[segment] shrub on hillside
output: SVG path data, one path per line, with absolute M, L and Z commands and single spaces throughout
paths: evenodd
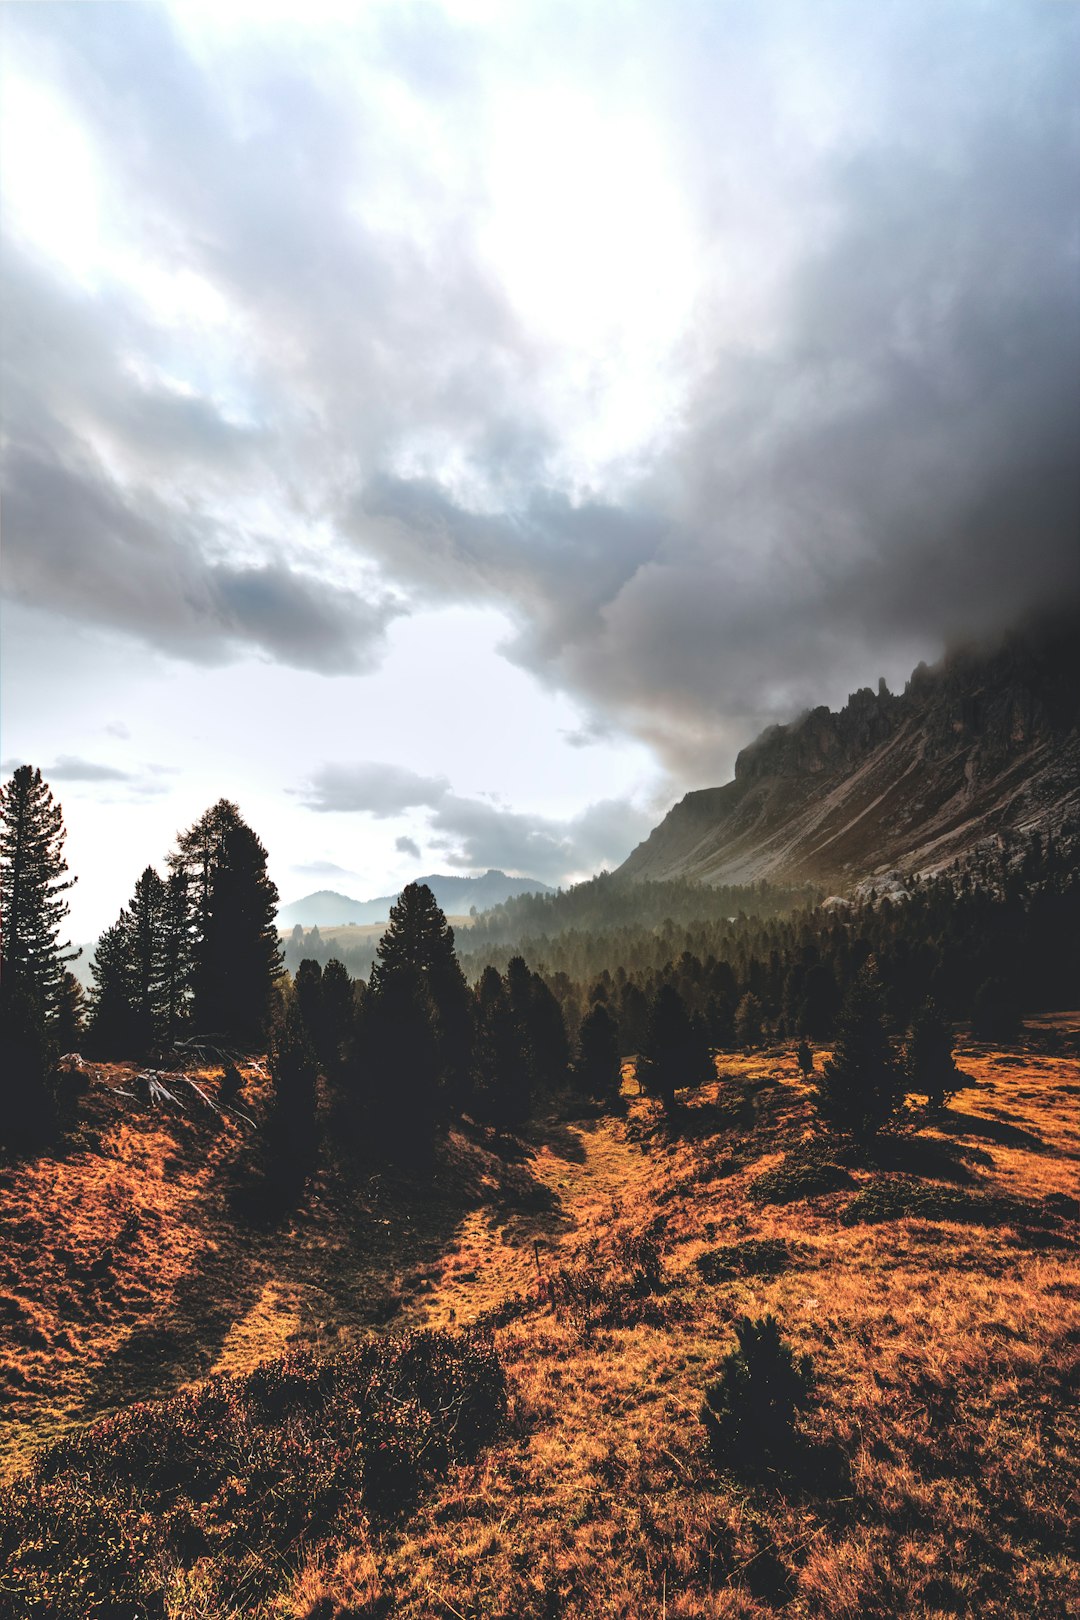
M 697 1259 L 697 1268 L 706 1283 L 718 1283 L 742 1277 L 778 1275 L 790 1266 L 791 1256 L 787 1243 L 781 1239 L 747 1239 L 733 1244 L 720 1246 L 703 1252 Z
M 137 1405 L 45 1450 L 0 1507 L 0 1559 L 7 1573 L 8 1614 L 74 1620 L 95 1616 L 159 1616 L 167 1611 L 169 1586 L 197 1559 L 209 1560 L 220 1612 L 246 1612 L 244 1605 L 275 1592 L 288 1579 L 298 1542 L 314 1546 L 359 1513 L 382 1520 L 406 1508 L 428 1480 L 459 1459 L 466 1459 L 495 1434 L 506 1413 L 505 1377 L 489 1337 L 429 1332 L 379 1340 L 321 1359 L 302 1351 L 264 1365 L 245 1378 L 218 1377 L 169 1399 Z
M 813 1375 L 811 1358 L 807 1353 L 797 1358 L 790 1344 L 781 1337 L 778 1321 L 770 1314 L 755 1320 L 743 1316 L 733 1324 L 738 1346 L 725 1356 L 718 1378 L 708 1385 L 700 1417 L 706 1429 L 713 1460 L 722 1466 L 736 1467 L 783 1460 L 793 1446 L 796 1415 L 812 1405 Z
M 833 1152 L 821 1141 L 812 1139 L 801 1143 L 789 1151 L 777 1165 L 753 1179 L 748 1186 L 748 1195 L 752 1201 L 761 1204 L 782 1204 L 844 1189 L 853 1185 L 852 1177 L 836 1160 Z

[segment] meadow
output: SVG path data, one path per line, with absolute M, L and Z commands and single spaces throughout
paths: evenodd
M 545 1616 L 1067 1616 L 1080 1600 L 1075 1482 L 1080 1476 L 1080 1285 L 1076 1273 L 1080 1074 L 1064 1018 L 1024 1048 L 959 1047 L 963 1086 L 938 1122 L 914 1114 L 871 1153 L 847 1151 L 814 1133 L 808 1087 L 787 1047 L 717 1057 L 717 1076 L 666 1122 L 624 1069 L 624 1114 L 590 1118 L 565 1107 L 513 1137 L 463 1125 L 442 1144 L 433 1178 L 325 1163 L 295 1210 L 269 1220 L 244 1199 L 265 1080 L 251 1068 L 235 1111 L 215 1112 L 216 1072 L 193 1075 L 207 1100 L 177 1079 L 164 1105 L 126 1068 L 104 1065 L 89 1088 L 81 1131 L 65 1153 L 2 1172 L 3 1453 L 9 1493 L 0 1535 L 13 1614 L 50 1613 L 49 1552 L 12 1549 L 52 1533 L 92 1565 L 96 1537 L 123 1544 L 134 1583 L 124 1608 L 88 1584 L 78 1614 L 228 1617 Z M 734 1320 L 770 1314 L 814 1370 L 814 1400 L 785 1459 L 731 1469 L 711 1457 L 701 1419 L 703 1393 L 734 1343 Z M 371 1389 L 419 1423 L 401 1440 L 410 1484 L 388 1503 L 372 1485 Z M 395 1381 L 419 1334 L 431 1334 L 457 1401 L 486 1390 L 467 1444 L 444 1415 L 454 1404 Z M 188 1436 L 174 1477 L 148 1479 L 130 1424 Z M 206 1414 L 216 1401 L 242 1440 L 223 1469 Z M 305 1393 L 319 1377 L 334 1387 L 324 1420 Z M 261 1391 L 273 1381 L 292 1392 L 270 1421 Z M 101 1523 L 79 1523 L 78 1503 L 99 1504 Z

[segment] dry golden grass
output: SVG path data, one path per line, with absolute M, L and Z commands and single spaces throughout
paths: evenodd
M 263 1613 L 274 1620 L 373 1617 L 683 1617 L 1066 1616 L 1079 1606 L 1075 1482 L 1080 1475 L 1080 1286 L 1067 1222 L 987 1225 L 910 1219 L 844 1226 L 838 1218 L 854 1189 L 778 1206 L 752 1203 L 747 1185 L 810 1128 L 809 1092 L 786 1051 L 722 1058 L 718 1083 L 697 1096 L 674 1131 L 632 1094 L 626 1119 L 545 1123 L 531 1132 L 519 1165 L 490 1142 L 454 1137 L 430 1198 L 384 1180 L 351 1199 L 327 1176 L 285 1228 L 262 1233 L 237 1225 L 220 1190 L 240 1146 L 235 1127 L 122 1115 L 102 1098 L 101 1148 L 7 1174 L 5 1229 L 9 1459 L 93 1413 L 221 1367 L 241 1371 L 298 1339 L 329 1342 L 373 1325 L 452 1325 L 520 1302 L 492 1319 L 512 1391 L 510 1432 L 475 1463 L 456 1468 L 405 1523 L 377 1534 L 359 1526 L 299 1560 L 294 1582 Z M 1075 1198 L 1080 1147 L 1080 1064 L 1069 1059 L 968 1048 L 958 1058 L 968 1081 L 943 1121 L 900 1140 L 878 1167 L 853 1167 L 856 1183 L 899 1172 L 1037 1204 L 1050 1193 Z M 813 1355 L 820 1399 L 790 1474 L 737 1479 L 709 1462 L 699 1415 L 703 1389 L 731 1346 L 734 1317 L 773 1311 L 796 1349 Z M 629 1310 L 593 1320 L 552 1308 L 548 1282 L 598 1233 L 603 1243 L 618 1232 L 659 1233 L 665 1270 L 662 1319 Z M 777 1274 L 706 1284 L 695 1261 L 705 1250 L 749 1238 L 783 1240 L 791 1263 Z M 203 1603 L 197 1566 L 172 1588 L 174 1620 L 225 1620 Z M 110 1244 L 109 1287 L 95 1289 L 81 1273 Z M 132 1205 L 141 1212 L 134 1236 L 114 1241 Z

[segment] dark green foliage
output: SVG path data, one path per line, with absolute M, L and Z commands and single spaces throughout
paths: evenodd
M 852 1178 L 844 1168 L 836 1162 L 829 1148 L 819 1140 L 808 1140 L 789 1151 L 777 1166 L 753 1179 L 748 1186 L 748 1195 L 754 1202 L 783 1204 L 853 1186 Z
M 978 987 L 972 1006 L 972 1035 L 978 1040 L 993 1043 L 1009 1043 L 1018 1039 L 1021 1027 L 1020 1009 L 1012 986 L 1003 979 L 995 977 L 987 980 Z
M 642 1089 L 660 1100 L 666 1112 L 671 1114 L 675 1105 L 675 1092 L 678 1087 L 699 1086 L 716 1075 L 701 1024 L 692 1019 L 680 994 L 672 985 L 662 985 L 658 991 L 650 1008 L 648 1024 L 637 1064 L 637 1077 Z
M 472 1110 L 476 1116 L 503 1130 L 514 1129 L 525 1123 L 531 1112 L 531 1069 L 527 1032 L 515 1010 L 507 982 L 492 968 L 487 968 L 477 989 L 474 1046 L 474 1077 Z
M 90 966 L 93 983 L 88 1031 L 89 1046 L 96 1055 L 117 1058 L 133 1054 L 137 1046 L 137 1033 L 133 1014 L 134 996 L 133 970 L 130 943 L 130 913 L 124 908 L 117 922 L 100 935 Z
M 214 1033 L 239 1046 L 258 1046 L 266 1036 L 272 987 L 281 970 L 276 921 L 279 893 L 267 874 L 267 852 L 252 830 L 242 822 L 225 830 L 213 873 L 206 930 L 196 949 L 193 1017 L 198 1030 Z
M 797 1414 L 813 1405 L 813 1370 L 810 1355 L 796 1357 L 791 1346 L 782 1338 L 776 1318 L 770 1314 L 755 1320 L 743 1316 L 733 1324 L 738 1346 L 725 1356 L 718 1378 L 707 1386 L 700 1418 L 706 1427 L 712 1459 L 721 1466 L 739 1468 L 783 1461 L 793 1447 Z
M 67 970 L 63 975 L 56 1019 L 51 1033 L 58 1052 L 62 1054 L 78 1050 L 84 1034 L 85 995 L 81 984 L 74 974 Z
M 366 1123 L 378 1149 L 401 1162 L 424 1166 L 431 1163 L 437 1119 L 440 1112 L 440 1087 L 443 1076 L 437 1012 L 433 1004 L 427 976 L 417 967 L 404 962 L 382 974 L 369 993 L 365 1006 L 362 1044 L 355 1060 L 356 1091 L 364 1097 Z
M 291 998 L 274 1033 L 269 1056 L 273 1090 L 267 1126 L 271 1179 L 286 1192 L 298 1191 L 309 1171 L 315 1150 L 318 1061 L 296 998 Z
M 37 768 L 21 764 L 0 791 L 0 913 L 3 919 L 2 957 L 0 976 L 7 985 L 25 987 L 47 1023 L 55 1018 L 59 1007 L 65 961 L 71 960 L 68 943 L 59 943 L 60 927 L 70 908 L 63 896 L 77 880 L 67 877 L 68 868 L 64 853 L 65 831 L 61 809 Z
M 800 1071 L 806 1078 L 814 1072 L 814 1053 L 808 1042 L 804 1039 L 799 1042 L 796 1051 L 796 1057 Z
M 832 1036 L 841 999 L 835 976 L 828 966 L 820 962 L 808 967 L 801 986 L 801 992 L 795 1012 L 795 1029 L 818 1041 L 827 1040 Z
M 565 1083 L 569 1061 L 569 1049 L 564 1018 L 558 1002 L 539 974 L 531 972 L 519 954 L 510 960 L 505 977 L 506 988 L 512 1010 L 523 1040 L 533 1101 L 558 1089 Z
M 149 1051 L 165 1033 L 165 916 L 166 888 L 156 871 L 148 866 L 137 881 L 134 893 L 126 913 L 127 942 L 134 1050 L 140 1054 Z
M 873 1137 L 899 1109 L 904 1093 L 904 1078 L 886 1033 L 884 998 L 872 958 L 856 975 L 840 1012 L 833 1055 L 823 1063 L 822 1075 L 815 1092 L 816 1107 L 823 1120 L 834 1129 L 864 1140 Z
M 734 1020 L 734 1037 L 736 1046 L 746 1049 L 754 1049 L 762 1044 L 764 1027 L 762 1006 L 758 996 L 748 991 L 741 999 L 736 1009 Z
M 203 1560 L 214 1578 L 213 1612 L 241 1613 L 287 1587 L 295 1570 L 297 1546 L 314 1547 L 364 1515 L 383 1522 L 405 1511 L 430 1481 L 474 1454 L 500 1430 L 507 1408 L 504 1374 L 489 1337 L 430 1332 L 371 1341 L 323 1360 L 301 1351 L 262 1366 L 245 1378 L 218 1377 L 166 1400 L 140 1404 L 44 1451 L 0 1506 L 0 1560 L 5 1568 L 5 1610 L 14 1620 L 162 1616 L 170 1571 Z
M 704 1252 L 698 1257 L 696 1264 L 703 1279 L 709 1283 L 718 1283 L 748 1276 L 771 1276 L 780 1274 L 790 1266 L 791 1258 L 788 1245 L 782 1239 L 747 1239 L 733 1244 L 720 1246 Z
M 58 1053 L 51 1029 L 47 1026 L 44 1008 L 31 977 L 18 977 L 0 982 L 0 1052 L 2 1056 L 3 1107 L 0 1111 L 0 1144 L 21 1153 L 42 1146 L 57 1126 L 55 1066 Z
M 578 1049 L 573 1071 L 574 1086 L 578 1092 L 610 1109 L 620 1104 L 622 1080 L 619 1029 L 607 1006 L 599 1002 L 594 1004 L 581 1023 L 578 1039 Z
M 915 1016 L 905 1052 L 905 1065 L 909 1084 L 914 1092 L 925 1094 L 930 1110 L 939 1113 L 959 1088 L 961 1082 L 953 1056 L 951 1031 L 932 1000 L 927 1000 Z
M 413 981 L 408 996 L 415 1006 L 425 1005 L 435 1052 L 433 1104 L 444 1114 L 461 1105 L 470 1093 L 472 1074 L 472 1045 L 473 1025 L 471 997 L 455 953 L 454 934 L 428 885 L 408 884 L 391 910 L 388 926 L 377 947 L 377 959 L 369 983 L 376 1003 L 396 975 Z

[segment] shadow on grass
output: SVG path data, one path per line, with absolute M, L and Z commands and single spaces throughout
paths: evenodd
M 1056 1151 L 1033 1132 L 999 1118 L 992 1119 L 955 1110 L 949 1108 L 944 1111 L 940 1118 L 941 1128 L 949 1130 L 959 1135 L 974 1136 L 1000 1145 L 1026 1149 L 1035 1153 L 1050 1154 Z

